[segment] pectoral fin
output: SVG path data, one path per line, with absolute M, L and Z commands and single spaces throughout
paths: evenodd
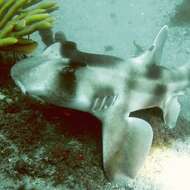
M 149 151 L 152 143 L 153 135 L 152 129 L 150 125 L 145 121 L 141 119 L 130 117 L 126 119 L 119 117 L 121 118 L 112 117 L 108 122 L 104 124 L 103 133 L 103 159 L 105 172 L 108 178 L 111 180 L 118 182 L 125 180 L 126 177 L 134 178 L 139 170 L 142 166 Z

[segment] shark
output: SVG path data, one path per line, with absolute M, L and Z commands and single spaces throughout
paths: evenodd
M 53 42 L 49 44 L 42 54 L 26 58 L 15 64 L 11 69 L 11 76 L 17 85 L 25 95 L 59 106 L 91 113 L 102 122 L 102 147 L 103 167 L 105 174 L 110 181 L 119 182 L 131 178 L 135 178 L 146 160 L 151 148 L 153 137 L 153 133 L 152 126 L 146 121 L 136 117 L 130 116 L 130 113 L 139 110 L 148 108 L 159 107 L 163 112 L 163 119 L 166 126 L 170 128 L 175 128 L 180 111 L 180 104 L 178 100 L 179 96 L 184 94 L 187 88 L 190 87 L 190 71 L 188 63 L 178 68 L 168 68 L 161 65 L 162 54 L 168 34 L 168 26 L 164 25 L 156 36 L 151 46 L 146 50 L 142 50 L 138 56 L 134 56 L 128 59 L 124 59 L 116 56 L 90 53 L 79 50 L 76 43 L 67 40 L 63 32 L 59 32 L 55 33 Z

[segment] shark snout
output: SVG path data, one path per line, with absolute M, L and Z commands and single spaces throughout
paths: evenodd
M 25 85 L 24 85 L 22 81 L 22 76 L 21 78 L 22 74 L 21 73 L 25 74 L 23 73 L 25 72 L 20 72 L 20 69 L 18 69 L 17 65 L 14 65 L 11 69 L 11 77 L 15 83 L 17 85 L 24 95 L 26 95 L 27 94 Z
M 34 99 L 44 103 L 45 102 L 40 96 L 32 94 L 31 92 L 27 91 L 26 87 L 22 84 L 23 83 L 19 81 L 15 81 L 16 84 L 20 89 L 23 94 L 29 97 L 32 97 Z

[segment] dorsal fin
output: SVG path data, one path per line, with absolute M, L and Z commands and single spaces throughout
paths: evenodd
M 98 54 L 89 53 L 83 52 L 79 50 L 78 51 L 77 45 L 76 43 L 69 41 L 64 42 L 66 43 L 62 43 L 61 52 L 62 56 L 65 58 L 69 58 L 71 63 L 75 63 L 79 66 L 81 63 L 81 66 L 87 65 L 96 66 L 108 66 L 114 64 L 115 64 L 122 61 L 122 59 L 118 57 L 108 55 Z
M 43 56 L 53 59 L 65 58 L 69 59 L 69 61 L 74 67 L 76 66 L 77 68 L 81 66 L 85 66 L 89 65 L 94 66 L 108 66 L 121 62 L 122 60 L 121 58 L 109 55 L 97 54 L 89 53 L 81 51 L 77 48 L 77 44 L 75 42 L 69 41 L 66 38 L 63 32 L 56 32 L 55 35 L 55 43 L 51 45 L 43 52 Z
M 45 47 L 48 47 L 54 43 L 54 41 L 53 32 L 51 28 L 49 29 L 45 29 L 39 30 L 39 34 L 43 43 L 47 46 Z
M 160 64 L 161 59 L 162 55 L 163 48 L 168 35 L 168 26 L 166 25 L 164 26 L 163 26 L 157 35 L 153 43 L 153 49 L 152 49 L 154 56 L 155 62 L 156 64 Z
M 139 56 L 134 58 L 133 61 L 133 62 L 147 65 L 152 64 L 160 64 L 162 55 L 163 48 L 166 40 L 167 39 L 168 31 L 168 26 L 166 25 L 161 28 L 161 29 L 154 40 L 152 45 L 149 49 Z
M 57 42 L 63 43 L 67 41 L 66 35 L 63 33 L 65 32 L 59 31 L 57 33 L 56 31 L 54 38 L 56 43 Z

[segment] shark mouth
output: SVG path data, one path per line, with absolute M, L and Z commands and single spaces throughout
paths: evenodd
M 15 81 L 16 85 L 20 88 L 23 94 L 26 95 L 27 94 L 26 90 L 24 86 L 20 81 L 16 80 Z

